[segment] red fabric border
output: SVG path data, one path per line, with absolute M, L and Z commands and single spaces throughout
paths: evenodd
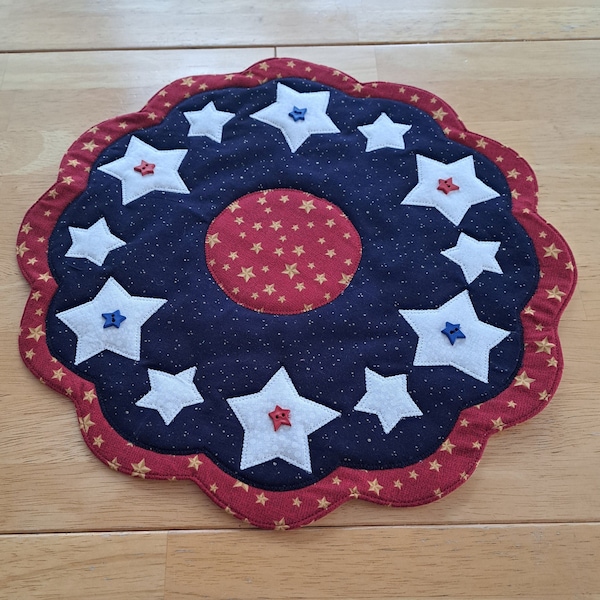
M 32 290 L 24 310 L 19 345 L 24 363 L 42 382 L 74 401 L 82 434 L 91 451 L 111 468 L 140 478 L 193 480 L 215 503 L 237 517 L 259 527 L 283 530 L 298 527 L 319 519 L 350 499 L 357 498 L 391 506 L 414 506 L 440 499 L 468 480 L 478 464 L 490 435 L 529 419 L 544 408 L 557 389 L 564 365 L 557 330 L 559 319 L 573 293 L 577 276 L 573 255 L 563 237 L 536 212 L 538 187 L 531 167 L 512 150 L 495 141 L 468 131 L 450 106 L 430 92 L 404 85 L 381 82 L 361 83 L 337 70 L 295 59 L 277 58 L 257 63 L 243 72 L 225 75 L 202 75 L 179 79 L 159 91 L 141 111 L 102 122 L 85 132 L 70 148 L 61 161 L 57 182 L 27 211 L 17 238 L 16 252 L 19 265 Z M 322 82 L 355 97 L 379 97 L 406 102 L 432 115 L 449 138 L 479 151 L 497 164 L 511 186 L 514 215 L 533 239 L 542 273 L 536 293 L 521 314 L 525 338 L 525 352 L 521 369 L 510 387 L 498 396 L 482 404 L 463 411 L 448 438 L 433 455 L 407 468 L 376 471 L 367 471 L 339 468 L 318 483 L 296 491 L 270 492 L 247 486 L 222 471 L 205 455 L 176 456 L 160 454 L 137 447 L 118 436 L 103 416 L 92 384 L 68 370 L 50 355 L 45 339 L 45 316 L 57 287 L 47 263 L 48 239 L 62 211 L 85 189 L 92 164 L 106 146 L 132 131 L 159 123 L 174 105 L 197 92 L 232 87 L 253 87 L 281 77 L 300 77 Z

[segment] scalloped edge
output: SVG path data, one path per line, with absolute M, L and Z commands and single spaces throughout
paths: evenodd
M 511 149 L 491 139 L 468 131 L 453 109 L 435 94 L 411 86 L 384 82 L 362 83 L 338 70 L 293 58 L 275 58 L 256 63 L 241 73 L 195 76 L 178 79 L 160 90 L 140 111 L 108 120 L 89 129 L 73 143 L 61 161 L 57 180 L 25 214 L 18 237 L 16 250 L 19 267 L 32 289 L 22 316 L 19 346 L 23 361 L 40 381 L 74 401 L 83 439 L 94 454 L 113 469 L 142 478 L 192 480 L 219 506 L 238 518 L 261 528 L 284 530 L 310 524 L 353 498 L 391 506 L 417 506 L 440 499 L 467 481 L 476 468 L 491 435 L 533 417 L 545 407 L 557 389 L 564 365 L 557 330 L 560 318 L 574 291 L 577 275 L 573 254 L 561 234 L 536 213 L 538 187 L 531 166 Z M 174 105 L 195 93 L 231 87 L 254 87 L 282 77 L 297 77 L 319 81 L 352 96 L 385 98 L 410 104 L 433 116 L 448 138 L 483 153 L 498 166 L 511 186 L 513 214 L 532 238 L 542 272 L 537 290 L 521 314 L 526 348 L 515 382 L 495 398 L 463 411 L 446 441 L 431 456 L 409 467 L 376 471 L 366 471 L 340 467 L 319 482 L 297 490 L 282 492 L 265 491 L 240 482 L 221 470 L 206 455 L 165 455 L 139 448 L 120 437 L 102 415 L 93 384 L 74 374 L 52 357 L 45 342 L 45 315 L 57 286 L 50 273 L 47 257 L 48 239 L 62 211 L 86 188 L 89 171 L 102 150 L 119 138 L 141 128 L 158 124 Z M 555 345 L 551 355 L 535 350 L 534 344 L 544 338 Z M 561 249 L 557 259 L 544 250 L 552 244 Z

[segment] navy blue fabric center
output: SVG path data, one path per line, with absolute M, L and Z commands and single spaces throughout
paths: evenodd
M 432 117 L 411 106 L 390 100 L 352 98 L 326 85 L 299 79 L 284 79 L 279 81 L 299 92 L 328 90 L 331 94 L 327 113 L 342 133 L 314 134 L 293 154 L 279 129 L 248 116 L 276 101 L 276 81 L 254 88 L 232 88 L 198 94 L 177 105 L 160 125 L 135 132 L 135 136 L 158 149 L 189 149 L 179 171 L 191 194 L 153 191 L 123 207 L 120 181 L 96 168 L 123 156 L 131 135 L 123 137 L 104 150 L 91 171 L 88 188 L 63 212 L 50 239 L 49 255 L 52 272 L 59 285 L 47 319 L 47 338 L 52 354 L 77 374 L 95 385 L 104 417 L 119 434 L 136 445 L 162 453 L 185 454 L 204 452 L 233 477 L 265 489 L 282 490 L 308 486 L 339 466 L 376 469 L 409 466 L 434 452 L 451 431 L 461 410 L 494 397 L 509 386 L 521 362 L 523 343 L 519 314 L 536 288 L 539 269 L 531 241 L 511 214 L 511 192 L 502 174 L 486 156 L 447 139 Z M 260 314 L 236 304 L 223 293 L 208 272 L 203 248 L 209 222 L 233 201 L 251 191 L 294 187 L 339 205 L 358 231 L 363 245 L 363 258 L 351 284 L 338 299 L 318 309 L 294 316 Z M 225 399 L 258 392 L 283 365 L 299 394 L 342 413 L 309 437 L 312 474 L 279 459 L 240 471 L 239 467 L 244 430 Z M 399 313 L 400 309 L 435 309 L 467 288 L 479 319 L 512 333 L 490 352 L 489 383 L 484 383 L 452 367 L 413 367 L 418 336 Z M 141 359 L 136 362 L 106 350 L 75 366 L 76 335 L 54 315 L 93 299 L 111 275 L 132 295 L 168 299 L 142 328 Z M 477 177 L 497 192 L 500 197 L 472 206 L 457 227 L 434 208 L 401 205 L 402 200 L 417 183 L 416 153 L 446 163 L 473 155 Z M 365 366 L 384 376 L 408 374 L 408 391 L 423 413 L 423 417 L 402 419 L 386 436 L 376 415 L 352 410 L 365 394 Z M 148 368 L 175 374 L 196 366 L 195 383 L 205 402 L 185 408 L 167 427 L 158 412 L 134 404 L 149 391 Z M 456 245 L 461 231 L 476 239 L 502 242 L 496 257 L 504 274 L 485 271 L 468 285 L 460 267 L 439 253 Z M 112 251 L 100 267 L 84 259 L 64 257 L 71 244 L 68 226 L 88 228 L 102 217 L 125 245 Z M 356 127 L 374 122 L 384 111 L 395 122 L 412 126 L 404 136 L 406 150 L 385 148 L 365 153 L 366 139 Z M 222 144 L 203 136 L 189 137 L 185 111 L 201 110 L 208 102 L 237 115 L 224 126 Z M 440 329 L 440 344 L 448 343 Z

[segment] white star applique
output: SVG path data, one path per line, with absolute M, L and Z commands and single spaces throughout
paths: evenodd
M 72 244 L 64 256 L 72 258 L 86 258 L 98 266 L 102 266 L 108 254 L 113 250 L 126 244 L 124 241 L 112 234 L 108 226 L 104 217 L 103 217 L 87 229 L 69 226 L 69 231 L 71 238 Z
M 167 426 L 172 422 L 183 408 L 205 402 L 193 382 L 197 367 L 192 367 L 175 375 L 154 369 L 148 369 L 151 390 L 136 402 L 136 406 L 157 410 Z
M 367 139 L 366 152 L 370 152 L 379 149 L 386 148 L 405 149 L 404 135 L 410 130 L 412 126 L 393 122 L 384 111 L 372 124 L 360 126 L 357 128 Z
M 179 175 L 178 168 L 189 150 L 183 149 L 159 150 L 132 135 L 124 156 L 97 169 L 121 180 L 122 184 L 122 201 L 123 206 L 153 191 L 162 191 L 189 194 L 189 190 Z
M 312 472 L 308 435 L 312 433 L 340 415 L 340 413 L 299 395 L 285 369 L 281 367 L 260 392 L 226 400 L 244 429 L 244 435 L 240 469 L 246 469 L 276 458 L 280 458 L 308 472 Z M 270 415 L 283 408 L 289 415 L 289 424 L 276 424 L 274 416 Z
M 204 136 L 208 137 L 216 142 L 221 143 L 223 128 L 226 123 L 235 117 L 235 113 L 224 111 L 216 110 L 213 100 L 201 109 L 202 110 L 185 112 L 183 114 L 190 124 L 188 136 Z
M 366 393 L 353 410 L 374 414 L 378 416 L 384 431 L 387 435 L 395 427 L 400 420 L 409 417 L 423 416 L 422 412 L 409 395 L 407 389 L 407 375 L 403 374 L 385 377 L 365 367 Z
M 111 277 L 104 285 L 93 300 L 59 313 L 55 315 L 77 335 L 75 363 L 76 365 L 105 350 L 109 350 L 132 360 L 139 360 L 141 351 L 141 327 L 166 301 L 166 299 L 132 296 Z M 119 312 L 116 326 L 109 326 L 110 319 L 106 316 Z
M 479 321 L 468 292 L 465 290 L 438 308 L 422 310 L 403 310 L 399 311 L 419 337 L 413 364 L 417 366 L 451 366 L 483 382 L 488 383 L 490 350 L 497 345 L 509 335 L 511 332 Z M 455 336 L 453 344 L 444 330 L 463 332 Z
M 326 113 L 331 92 L 325 91 L 300 93 L 282 84 L 277 83 L 277 100 L 272 104 L 251 115 L 253 119 L 266 123 L 281 130 L 292 152 L 296 151 L 312 134 L 339 133 L 341 132 Z
M 471 237 L 464 233 L 461 233 L 456 246 L 440 252 L 443 255 L 461 267 L 466 280 L 469 284 L 477 278 L 484 270 L 500 274 L 504 273 L 503 272 L 495 257 L 500 246 L 500 242 L 494 241 L 479 241 Z
M 471 206 L 500 196 L 497 192 L 477 178 L 473 157 L 468 156 L 453 163 L 447 164 L 417 154 L 418 184 L 406 195 L 401 204 L 434 207 L 455 225 L 459 224 Z

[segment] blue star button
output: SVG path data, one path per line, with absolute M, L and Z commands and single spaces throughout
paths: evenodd
M 465 335 L 460 328 L 460 324 L 454 324 L 446 321 L 446 325 L 445 329 L 440 332 L 446 335 L 452 345 L 454 345 L 457 339 L 466 339 Z
M 294 105 L 293 111 L 289 113 L 289 116 L 296 122 L 301 120 L 304 121 L 307 110 L 307 108 L 299 108 L 295 106 Z
M 115 311 L 110 313 L 103 313 L 102 316 L 105 320 L 103 328 L 114 327 L 119 328 L 121 324 L 126 318 L 125 316 L 121 315 L 120 310 Z

